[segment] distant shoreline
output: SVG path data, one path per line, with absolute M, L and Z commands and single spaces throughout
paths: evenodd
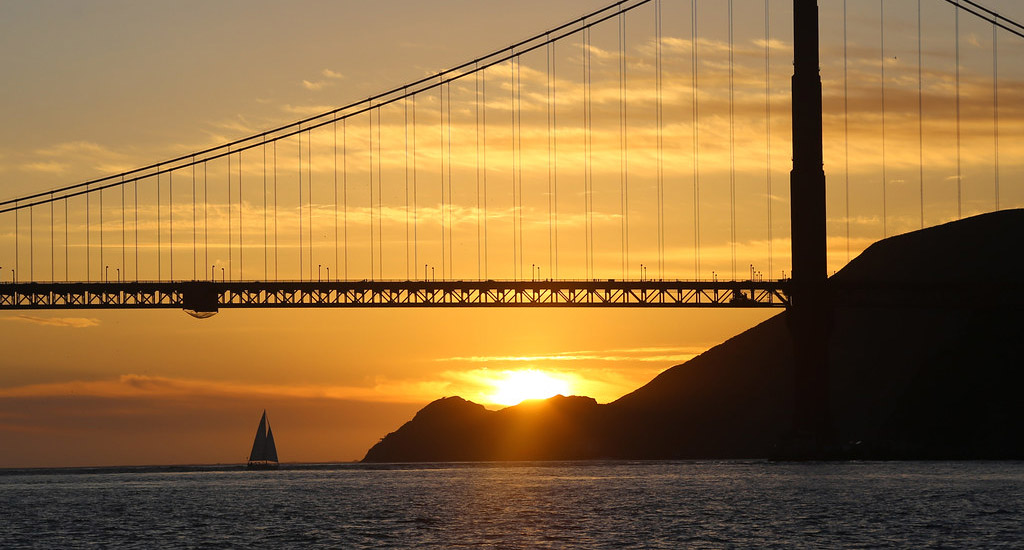
M 231 464 L 140 466 L 60 467 L 0 468 L 0 477 L 59 475 L 90 475 L 176 473 L 212 473 L 245 472 L 255 475 L 272 475 L 276 472 L 301 471 L 368 470 L 432 470 L 456 468 L 486 468 L 519 466 L 526 467 L 558 467 L 568 465 L 592 465 L 596 466 L 619 465 L 655 465 L 675 463 L 714 464 L 778 464 L 782 465 L 836 463 L 859 464 L 894 463 L 1024 463 L 1020 460 L 1004 459 L 946 459 L 924 460 L 918 459 L 898 460 L 857 460 L 797 461 L 762 459 L 589 459 L 585 460 L 489 461 L 482 461 L 367 463 L 358 462 L 282 463 L 278 471 L 252 471 L 247 469 L 245 463 Z

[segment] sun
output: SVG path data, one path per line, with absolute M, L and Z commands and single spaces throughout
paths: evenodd
M 539 370 L 525 369 L 526 370 L 503 371 L 498 378 L 491 380 L 490 384 L 495 388 L 495 392 L 488 396 L 490 402 L 498 405 L 509 406 L 516 405 L 525 400 L 536 399 L 545 399 L 557 395 L 570 395 L 570 385 L 568 381 Z

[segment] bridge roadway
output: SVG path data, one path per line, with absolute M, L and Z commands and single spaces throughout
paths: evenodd
M 179 308 L 192 312 L 209 313 L 228 308 L 381 307 L 683 307 L 779 308 L 789 306 L 789 280 L 751 281 L 634 280 L 451 280 L 445 281 L 348 280 L 344 281 L 240 281 L 36 282 L 0 283 L 0 310 L 61 309 L 146 309 Z

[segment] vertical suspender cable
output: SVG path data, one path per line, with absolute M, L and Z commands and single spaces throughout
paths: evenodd
M 377 217 L 378 229 L 377 233 L 378 237 L 377 243 L 378 247 L 378 276 L 383 277 L 383 231 L 382 229 L 383 215 L 382 207 L 383 203 L 383 183 L 382 171 L 383 157 L 381 149 L 382 145 L 381 129 L 382 125 L 381 116 L 383 108 L 378 107 L 377 111 L 377 170 L 378 174 L 377 181 L 377 205 L 378 213 Z
M 313 276 L 313 131 L 309 130 L 306 134 L 306 246 L 309 247 L 309 253 L 305 255 L 308 262 L 308 268 L 306 271 L 309 275 L 310 282 Z M 240 190 L 239 195 L 239 207 L 242 208 L 242 193 Z M 241 235 L 242 228 L 240 223 L 239 230 Z M 242 177 L 240 172 L 239 179 Z M 240 249 L 239 254 L 243 253 Z
M 416 130 L 416 96 L 413 94 L 412 101 L 412 171 L 413 193 L 413 263 L 414 267 L 418 267 L 418 202 L 417 167 L 417 158 L 416 145 L 417 141 Z
M 488 279 L 488 209 L 487 186 L 487 123 L 486 114 L 487 110 L 486 91 L 486 68 L 481 71 L 481 117 L 482 129 L 481 134 L 483 143 L 482 160 L 482 180 L 483 204 L 483 278 Z
M 522 77 L 521 68 L 522 62 L 521 58 L 517 56 L 515 68 L 515 86 L 514 91 L 515 97 L 514 110 L 516 129 L 516 147 L 518 151 L 517 164 L 518 180 L 517 178 L 518 196 L 516 210 L 518 221 L 518 256 L 519 260 L 518 273 L 519 278 L 523 278 L 524 255 L 523 222 L 523 159 L 522 136 Z
M 549 264 L 549 270 L 554 264 L 553 237 L 552 197 L 552 148 L 551 139 L 552 135 L 551 122 L 551 114 L 552 104 L 551 91 L 552 87 L 551 68 L 551 60 L 552 54 L 551 49 L 552 43 L 548 42 L 545 49 L 546 59 L 546 82 L 547 86 L 546 91 L 546 121 L 547 151 L 548 161 L 547 165 L 548 171 L 547 177 L 548 219 L 549 239 L 548 246 Z
M 700 249 L 699 174 L 699 127 L 698 70 L 699 56 L 697 38 L 697 0 L 691 0 L 691 73 L 692 95 L 692 142 L 694 209 L 694 280 L 700 280 Z
M 338 177 L 337 160 L 338 156 L 337 151 L 337 115 L 335 115 L 335 120 L 332 125 L 333 141 L 333 168 L 334 184 L 333 188 L 334 208 L 334 259 L 335 277 L 339 275 L 340 262 L 339 261 L 339 224 Z
M 312 175 L 313 171 L 312 156 L 312 130 L 307 132 L 307 186 L 308 190 L 307 197 L 307 208 L 308 222 L 307 227 L 308 245 L 309 249 L 308 254 L 308 272 L 312 278 L 312 270 L 314 243 L 313 238 L 313 199 L 312 194 L 313 188 Z
M 169 231 L 169 280 L 174 281 L 173 262 L 174 257 L 173 238 L 173 169 L 168 172 L 168 209 Z M 103 254 L 102 217 L 102 190 L 100 195 L 101 213 L 101 236 L 100 240 L 101 244 L 101 266 L 103 263 Z
M 730 222 L 731 238 L 730 242 L 732 277 L 734 281 L 737 277 L 736 254 L 737 243 L 736 238 L 736 190 L 735 157 L 735 122 L 734 93 L 734 29 L 733 0 L 728 0 L 727 10 L 728 14 L 728 31 L 729 95 L 729 125 L 730 187 Z
M 420 264 L 420 247 L 418 206 L 419 204 L 419 189 L 417 185 L 416 174 L 416 95 L 413 95 L 413 266 L 417 268 Z
M 102 188 L 97 191 L 99 207 L 99 252 L 100 268 L 104 270 L 104 235 L 103 212 L 103 190 Z M 106 282 L 105 277 L 105 269 L 104 272 L 104 282 Z M 34 211 L 30 208 L 30 214 Z
M 411 280 L 411 274 L 410 270 L 411 266 L 410 243 L 409 190 L 409 98 L 407 94 L 403 100 L 404 120 L 404 171 L 405 193 L 405 234 L 406 262 L 406 280 Z
M 448 176 L 447 180 L 448 196 L 448 275 L 454 278 L 454 264 L 453 260 L 454 240 L 453 232 L 454 220 L 454 199 L 452 183 L 453 178 L 452 145 L 452 129 L 453 125 L 452 121 L 451 104 L 451 84 L 449 83 L 446 90 L 447 100 L 447 164 Z
M 961 116 L 960 93 L 960 64 L 959 15 L 960 9 L 959 4 L 959 0 L 957 0 L 954 8 L 955 20 L 955 83 L 956 127 L 956 148 L 957 170 L 956 174 L 957 190 L 957 217 L 959 220 L 962 216 L 962 183 L 961 160 Z
M 158 165 L 156 174 L 157 194 L 157 245 L 157 281 L 162 281 L 162 237 L 161 192 L 160 168 Z M 87 199 L 87 217 L 88 215 L 88 195 L 86 195 Z M 230 169 L 229 176 L 230 178 Z
M 619 30 L 619 78 L 620 152 L 620 220 L 621 230 L 620 241 L 621 275 L 624 280 L 628 277 L 628 178 L 627 174 L 628 166 L 628 150 L 626 102 L 626 77 L 625 16 L 620 7 L 620 12 L 618 16 Z
M 65 260 L 65 282 L 69 281 L 69 226 L 68 219 L 69 211 L 67 198 L 64 198 L 64 218 L 65 238 L 64 242 Z M 137 261 L 136 264 L 136 279 L 138 279 L 137 272 Z M 137 182 L 133 182 L 133 186 L 138 184 Z M 137 257 L 137 243 L 136 245 L 136 259 Z M 17 211 L 14 212 L 17 216 Z
M 197 280 L 197 223 L 196 178 L 196 170 L 195 157 L 193 156 L 191 165 L 192 192 L 191 191 L 192 203 L 192 222 L 193 244 L 193 273 L 192 280 Z
M 273 206 L 274 230 L 274 238 L 275 280 L 279 280 L 279 242 L 278 238 L 279 234 L 278 227 L 278 195 L 277 158 L 276 147 L 278 140 L 273 140 L 273 174 L 274 196 Z
M 923 96 L 922 41 L 922 29 L 921 0 L 917 0 L 917 30 L 918 78 L 918 106 L 919 170 L 920 227 L 924 228 L 924 180 L 923 173 L 924 169 L 923 164 Z
M 174 281 L 173 264 L 174 255 L 173 240 L 173 169 L 168 171 L 168 209 L 169 231 L 169 280 Z M 100 253 L 102 267 L 103 263 L 103 242 L 102 219 L 102 190 L 100 193 L 100 207 L 101 205 L 100 220 L 101 224 L 100 229 L 100 238 L 101 248 Z
M 886 143 L 886 123 L 885 84 L 884 15 L 884 0 L 879 0 L 880 4 L 880 50 L 879 54 L 880 58 L 881 90 L 881 152 L 882 174 L 882 215 L 883 237 L 888 236 L 887 229 L 887 198 Z
M 662 29 L 662 0 L 655 0 L 656 68 L 656 110 L 657 184 L 658 261 L 659 279 L 664 279 L 665 257 L 664 259 L 665 247 L 664 192 L 664 148 L 663 141 L 664 125 L 663 102 Z
M 123 175 L 120 187 L 121 195 L 121 250 L 122 254 L 121 265 L 121 271 L 123 279 L 127 279 L 126 250 L 126 243 L 125 222 L 126 218 L 125 213 L 125 184 L 124 177 Z
M 1000 210 L 999 179 L 1000 173 L 999 150 L 999 100 L 998 93 L 999 89 L 998 70 L 998 36 L 996 23 L 998 19 L 998 15 L 994 17 L 992 29 L 993 69 L 993 137 L 994 141 L 993 145 L 994 157 L 994 195 L 995 209 Z
M 233 279 L 233 216 L 233 205 L 231 179 L 231 157 L 229 153 L 225 159 L 227 163 L 227 189 L 228 193 L 227 197 L 228 227 L 228 262 L 227 279 Z
M 410 280 L 410 269 L 411 265 L 410 249 L 409 206 L 409 139 L 408 135 L 409 117 L 409 99 L 407 95 L 403 98 L 404 130 L 404 175 L 405 197 L 405 230 L 406 236 L 405 240 L 406 256 L 406 280 Z
M 584 109 L 584 147 L 585 151 L 584 174 L 584 203 L 585 225 L 584 238 L 585 249 L 586 275 L 588 279 L 593 279 L 592 238 L 591 196 L 592 177 L 591 168 L 592 162 L 591 139 L 592 121 L 591 117 L 590 54 L 590 27 L 583 29 L 583 46 L 584 50 L 583 63 Z
M 847 34 L 848 21 L 847 0 L 843 0 L 843 81 L 844 91 L 843 95 L 844 107 L 844 163 L 845 195 L 844 201 L 845 209 L 846 253 L 846 261 L 849 262 L 850 258 L 850 219 L 849 186 L 850 179 L 849 174 L 849 127 L 848 76 L 848 32 Z
M 29 282 L 35 282 L 34 275 L 34 205 L 30 205 L 29 208 L 30 219 L 29 220 L 30 224 L 29 239 L 30 250 L 29 267 Z M 102 248 L 101 253 L 102 255 Z
M 242 153 L 240 149 L 238 155 L 238 184 L 239 190 L 238 194 L 239 206 L 238 220 L 239 234 L 239 265 L 240 267 L 238 277 L 240 281 L 244 279 L 243 269 L 244 265 L 243 260 L 243 197 Z M 229 158 L 229 166 L 230 164 L 230 156 Z
M 368 204 L 370 239 L 369 243 L 370 261 L 370 279 L 372 280 L 374 276 L 376 262 L 375 257 L 374 227 L 375 223 L 373 196 L 374 182 L 374 148 L 373 125 L 373 111 L 371 102 L 371 108 L 368 112 L 368 117 L 369 123 L 368 130 L 368 155 L 369 159 L 368 176 L 368 182 L 369 200 Z
M 348 182 L 347 159 L 347 117 L 342 119 L 343 141 L 342 155 L 343 165 L 342 176 L 343 174 L 343 223 L 344 279 L 348 280 L 348 254 L 349 250 L 347 237 L 348 221 L 348 207 L 347 202 Z
M 482 264 L 481 213 L 481 188 L 480 159 L 480 75 L 479 68 L 475 66 L 474 71 L 474 81 L 475 91 L 474 95 L 475 105 L 475 150 L 476 156 L 475 160 L 476 178 L 476 196 L 477 202 L 476 207 L 477 229 L 477 250 L 478 270 L 477 279 L 482 279 Z
M 227 203 L 228 225 L 228 245 L 227 249 L 228 259 L 228 263 L 227 278 L 233 279 L 233 265 L 232 261 L 233 255 L 233 237 L 232 233 L 233 221 L 233 207 L 231 181 L 231 163 L 230 154 L 226 157 L 227 165 Z
M 554 243 L 554 254 L 553 263 L 550 270 L 552 278 L 557 279 L 559 275 L 558 236 L 559 231 L 558 216 L 558 147 L 557 102 L 557 42 L 553 42 L 551 46 L 552 52 L 551 68 L 552 86 L 551 90 L 552 128 L 552 189 L 553 215 L 554 219 L 553 223 L 554 231 L 553 239 Z
M 51 192 L 49 197 L 50 213 L 50 259 L 51 275 L 50 280 L 52 283 L 55 279 L 55 255 L 54 248 L 55 250 L 54 241 L 54 212 L 53 193 Z
M 266 190 L 266 137 L 264 134 L 263 139 L 263 146 L 259 148 L 263 156 L 263 281 L 265 281 L 270 277 L 269 247 L 267 247 L 267 239 L 269 232 L 267 229 Z
M 298 279 L 303 281 L 303 265 L 304 239 L 304 230 L 302 205 L 303 199 L 302 170 L 302 143 L 301 124 L 300 126 L 300 132 L 296 134 L 298 155 L 297 164 L 298 206 L 297 204 L 298 222 L 299 243 L 298 250 L 298 258 L 299 270 Z
M 442 279 L 446 279 L 446 227 L 445 204 L 445 108 L 444 84 L 442 80 L 438 87 L 439 99 L 439 144 L 440 148 L 439 152 L 440 200 L 440 206 L 439 210 L 441 234 L 441 269 Z
M 16 275 L 19 270 L 20 272 L 20 238 L 19 215 L 20 211 L 18 208 L 18 202 L 17 199 L 14 203 L 15 231 L 15 273 L 12 277 L 12 282 L 16 281 Z
M 511 77 L 510 94 L 511 136 L 511 140 L 510 149 L 512 154 L 511 161 L 512 185 L 512 219 L 513 223 L 512 256 L 513 263 L 512 267 L 513 279 L 518 279 L 518 274 L 516 266 L 519 265 L 517 254 L 518 249 L 517 244 L 517 225 L 518 221 L 517 208 L 517 189 L 516 180 L 517 176 L 516 165 L 516 120 L 515 101 L 516 81 L 515 77 L 516 73 L 515 67 L 518 58 L 513 57 L 510 62 Z
M 770 0 L 765 0 L 765 22 L 764 26 L 765 30 L 765 119 L 766 149 L 765 153 L 766 175 L 767 230 L 768 256 L 768 271 L 769 277 L 773 277 L 773 261 L 772 188 L 771 137 L 771 42 L 770 15 Z M 844 1 L 844 17 L 845 15 L 845 0 Z
M 132 181 L 132 197 L 135 203 L 133 209 L 135 220 L 133 224 L 135 229 L 135 281 L 139 281 L 138 272 L 138 179 Z M 68 214 L 68 201 L 65 199 L 65 217 L 67 220 Z M 65 243 L 68 243 L 67 226 L 66 224 Z M 64 263 L 67 263 L 67 258 Z

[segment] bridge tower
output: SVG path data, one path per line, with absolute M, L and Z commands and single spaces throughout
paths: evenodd
M 792 124 L 793 168 L 791 173 L 792 303 L 788 316 L 795 349 L 795 427 L 798 438 L 812 440 L 819 449 L 826 439 L 830 424 L 827 350 L 831 313 L 826 285 L 827 271 L 825 191 L 822 136 L 822 89 L 819 60 L 818 0 L 794 0 L 794 73 L 792 79 Z

